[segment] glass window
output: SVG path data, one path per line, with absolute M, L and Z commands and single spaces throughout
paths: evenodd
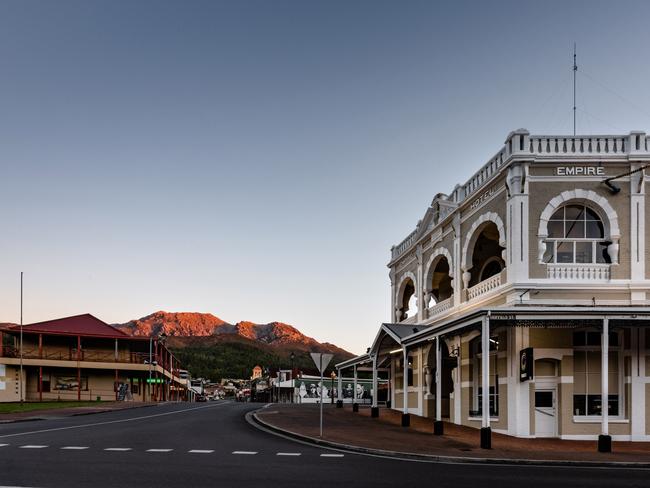
M 573 336 L 573 344 L 574 348 L 573 365 L 574 381 L 573 412 L 575 416 L 599 416 L 602 412 L 602 356 L 600 347 L 601 343 L 601 333 L 597 331 L 574 331 Z M 610 415 L 616 416 L 621 413 L 620 402 L 620 384 L 621 380 L 620 361 L 621 357 L 619 332 L 609 332 L 608 372 L 608 401 L 607 408 Z
M 553 408 L 553 392 L 549 391 L 535 391 L 535 407 L 540 408 Z
M 578 205 L 572 204 L 559 209 L 554 213 L 548 223 L 548 234 L 547 247 L 544 259 L 546 263 L 562 263 L 591 264 L 596 263 L 607 264 L 611 263 L 607 250 L 609 242 L 605 241 L 604 225 L 597 213 L 584 205 Z

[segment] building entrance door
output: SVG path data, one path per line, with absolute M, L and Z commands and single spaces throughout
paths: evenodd
M 535 390 L 535 437 L 557 437 L 557 402 L 556 400 L 557 388 L 544 387 Z

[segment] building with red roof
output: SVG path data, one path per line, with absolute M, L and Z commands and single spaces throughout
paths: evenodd
M 20 326 L 12 325 L 0 329 L 1 342 L 0 369 L 0 401 L 89 400 L 118 400 L 151 401 L 182 400 L 187 398 L 188 380 L 179 378 L 180 363 L 164 343 L 165 336 L 151 337 L 134 337 L 104 322 L 91 314 L 78 315 Z M 22 361 L 23 371 L 21 379 L 20 366 Z

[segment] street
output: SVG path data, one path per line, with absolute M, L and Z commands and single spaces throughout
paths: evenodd
M 0 485 L 28 487 L 208 487 L 219 486 L 260 487 L 351 486 L 355 487 L 402 486 L 413 483 L 435 484 L 439 486 L 474 487 L 479 483 L 494 486 L 561 486 L 616 487 L 648 486 L 649 471 L 640 469 L 569 468 L 524 466 L 428 463 L 369 456 L 314 447 L 266 433 L 250 425 L 244 418 L 245 413 L 263 405 L 222 401 L 203 404 L 167 404 L 155 407 L 124 410 L 92 415 L 0 425 Z

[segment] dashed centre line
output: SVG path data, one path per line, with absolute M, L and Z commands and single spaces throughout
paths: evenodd
M 153 453 L 166 453 L 173 452 L 174 448 L 152 448 L 143 450 L 146 452 Z M 135 451 L 130 447 L 109 447 L 102 449 L 105 451 L 122 452 Z M 192 454 L 211 454 L 216 451 L 212 449 L 192 449 L 185 452 Z M 302 452 L 276 452 L 274 456 L 287 457 L 295 457 L 302 456 Z M 44 449 L 51 446 L 46 445 L 27 444 L 27 445 L 16 446 L 21 449 Z M 86 450 L 91 449 L 91 446 L 61 446 L 59 450 Z M 325 458 L 343 458 L 345 454 L 337 453 L 323 453 L 318 456 Z M 259 451 L 250 451 L 239 450 L 231 452 L 232 455 L 257 455 Z M 10 444 L 0 444 L 0 448 L 10 446 Z M 58 449 L 55 445 L 53 448 Z

